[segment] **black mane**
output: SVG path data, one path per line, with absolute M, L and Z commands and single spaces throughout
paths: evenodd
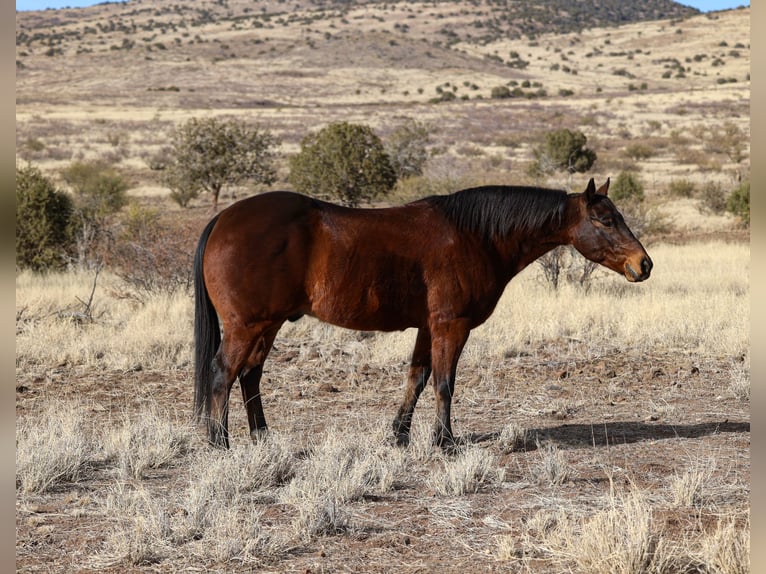
M 423 201 L 438 209 L 459 229 L 479 234 L 485 239 L 501 238 L 516 230 L 532 231 L 540 228 L 550 222 L 558 225 L 562 219 L 567 195 L 565 191 L 523 186 L 485 186 L 458 191 L 452 194 L 427 197 Z

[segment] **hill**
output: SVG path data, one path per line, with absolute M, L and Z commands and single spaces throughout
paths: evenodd
M 182 119 L 202 115 L 234 115 L 264 124 L 281 139 L 283 155 L 294 153 L 306 132 L 338 120 L 368 122 L 384 136 L 407 117 L 429 122 L 435 129 L 431 172 L 459 181 L 522 179 L 533 148 L 551 128 L 581 129 L 600 156 L 592 175 L 605 178 L 627 168 L 642 171 L 650 195 L 664 195 L 671 181 L 686 177 L 700 187 L 710 180 L 729 187 L 749 174 L 749 159 L 733 162 L 715 141 L 728 123 L 749 142 L 750 75 L 749 8 L 703 15 L 673 2 L 660 1 L 636 3 L 502 2 L 262 2 L 226 1 L 187 3 L 136 0 L 78 9 L 16 13 L 16 78 L 17 158 L 37 163 L 52 174 L 74 159 L 107 159 L 135 177 L 137 195 L 156 196 L 164 194 L 148 166 L 167 143 L 167 132 Z M 493 87 L 513 87 L 516 98 L 492 99 Z M 550 184 L 580 186 L 580 182 L 554 181 Z M 632 159 L 630 149 L 645 151 Z

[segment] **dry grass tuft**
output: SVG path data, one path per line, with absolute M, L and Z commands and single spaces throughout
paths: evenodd
M 296 477 L 280 492 L 280 500 L 295 507 L 297 515 L 293 523 L 294 537 L 304 540 L 345 531 L 350 527 L 350 516 L 344 505 L 371 494 L 388 492 L 404 468 L 404 455 L 401 450 L 385 445 L 368 438 L 360 440 L 360 435 L 349 439 L 345 433 L 331 429 L 324 436 L 324 440 L 311 449 L 308 457 L 296 472 Z
M 546 541 L 552 546 L 554 554 L 565 562 L 573 562 L 579 571 L 595 574 L 643 574 L 654 571 L 655 553 L 659 537 L 652 527 L 652 511 L 644 495 L 636 489 L 624 496 L 611 498 L 607 508 L 580 522 L 561 515 L 556 527 L 549 532 Z
M 23 493 L 42 493 L 60 483 L 77 481 L 83 474 L 92 460 L 94 449 L 89 432 L 86 416 L 86 410 L 81 404 L 56 400 L 51 400 L 39 413 L 26 415 L 17 421 L 16 438 L 16 485 Z
M 746 574 L 750 572 L 750 523 L 749 514 L 745 525 L 738 524 L 734 518 L 728 517 L 720 519 L 715 530 L 712 535 L 707 537 L 702 541 L 700 554 L 704 563 L 708 564 L 711 572 L 715 572 L 719 574 Z
M 475 493 L 483 488 L 502 483 L 505 476 L 505 469 L 496 467 L 494 454 L 473 444 L 461 450 L 455 457 L 442 456 L 442 464 L 433 471 L 427 480 L 427 483 L 433 491 L 442 496 L 458 496 L 470 493 Z
M 106 497 L 104 504 L 104 512 L 114 520 L 115 525 L 107 535 L 102 552 L 93 558 L 97 566 L 104 567 L 125 563 L 132 565 L 152 564 L 161 560 L 172 551 L 172 531 L 171 520 L 166 499 L 152 497 L 150 492 L 143 487 L 133 488 L 122 482 L 117 482 Z
M 143 478 L 147 470 L 160 468 L 170 465 L 188 452 L 191 443 L 196 437 L 193 427 L 188 423 L 179 423 L 171 421 L 155 404 L 144 409 L 136 420 L 131 420 L 127 413 L 123 414 L 123 422 L 108 433 L 103 441 L 107 459 L 116 459 L 122 478 Z
M 531 468 L 532 480 L 540 484 L 560 485 L 566 482 L 570 479 L 572 472 L 571 466 L 563 454 L 554 443 L 547 443 L 542 445 L 538 443 L 538 446 L 536 454 L 538 458 L 538 464 Z
M 715 467 L 715 461 L 712 458 L 705 463 L 694 463 L 681 474 L 676 474 L 673 478 L 670 485 L 670 489 L 673 499 L 674 506 L 691 507 L 698 507 L 705 503 L 707 495 L 708 483 L 714 473 Z
M 503 427 L 498 438 L 498 445 L 501 451 L 505 454 L 524 449 L 530 440 L 530 432 L 526 429 L 514 422 L 511 422 Z

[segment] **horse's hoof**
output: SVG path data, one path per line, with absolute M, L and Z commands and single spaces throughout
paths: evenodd
M 253 444 L 257 444 L 258 442 L 262 441 L 269 435 L 268 428 L 264 427 L 265 428 L 255 429 L 250 432 L 250 437 Z
M 408 433 L 397 433 L 395 439 L 396 446 L 401 447 L 407 447 L 410 442 L 410 437 Z

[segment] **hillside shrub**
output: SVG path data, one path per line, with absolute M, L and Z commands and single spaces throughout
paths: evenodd
M 149 294 L 159 292 L 169 293 L 182 292 L 190 292 L 192 283 L 191 269 L 196 235 L 192 230 L 185 229 L 183 220 L 163 220 L 159 210 L 132 202 L 122 214 L 115 227 L 115 239 L 109 251 L 108 264 L 114 271 L 133 291 L 133 295 L 140 299 Z
M 130 182 L 112 167 L 101 161 L 75 161 L 60 173 L 74 193 L 75 208 L 72 226 L 75 248 L 75 259 L 78 266 L 85 268 L 98 268 L 103 265 L 105 255 L 113 238 L 109 230 L 115 214 L 127 204 L 127 191 L 130 187 Z
M 64 192 L 60 190 L 34 166 L 29 165 L 21 168 L 17 167 L 15 180 L 16 188 L 16 266 L 20 269 L 30 269 L 38 272 L 63 268 L 67 262 L 68 255 L 72 247 L 71 223 L 74 207 L 71 198 Z
M 78 208 L 89 218 L 95 220 L 100 220 L 120 210 L 127 202 L 126 192 L 130 187 L 129 181 L 112 167 L 101 161 L 75 161 L 61 172 L 62 177 L 74 192 Z
M 624 202 L 642 202 L 644 198 L 644 187 L 638 175 L 629 171 L 621 171 L 611 184 L 609 190 L 609 195 L 615 203 Z
M 415 120 L 411 120 L 396 128 L 386 140 L 385 149 L 398 179 L 422 175 L 424 166 L 429 157 L 428 144 L 430 143 L 431 127 L 424 123 Z
M 491 89 L 491 98 L 496 99 L 500 99 L 509 98 L 512 96 L 511 91 L 507 86 L 500 85 L 502 86 L 496 86 Z
M 650 146 L 643 143 L 635 142 L 626 146 L 624 152 L 626 156 L 636 161 L 650 159 L 654 154 L 654 149 Z
M 727 200 L 725 192 L 721 184 L 715 181 L 709 181 L 702 187 L 701 197 L 703 208 L 714 214 L 721 214 L 725 212 L 727 207 Z
M 696 190 L 696 187 L 693 181 L 683 178 L 681 179 L 675 179 L 671 180 L 668 190 L 670 195 L 674 197 L 682 197 L 689 198 L 693 196 Z
M 396 172 L 381 140 L 368 125 L 337 122 L 303 138 L 300 152 L 291 158 L 289 180 L 296 190 L 309 195 L 336 199 L 347 205 L 354 206 L 390 192 L 397 180 Z
M 570 173 L 581 173 L 589 170 L 597 159 L 597 154 L 591 149 L 586 146 L 587 138 L 581 131 L 572 131 L 568 129 L 561 129 L 546 133 L 543 144 L 536 147 L 533 151 L 535 158 L 532 169 L 538 173 L 545 174 L 557 171 L 564 171 Z
M 745 181 L 738 188 L 733 191 L 727 200 L 727 210 L 733 214 L 741 218 L 744 224 L 748 226 L 750 225 L 750 181 Z

